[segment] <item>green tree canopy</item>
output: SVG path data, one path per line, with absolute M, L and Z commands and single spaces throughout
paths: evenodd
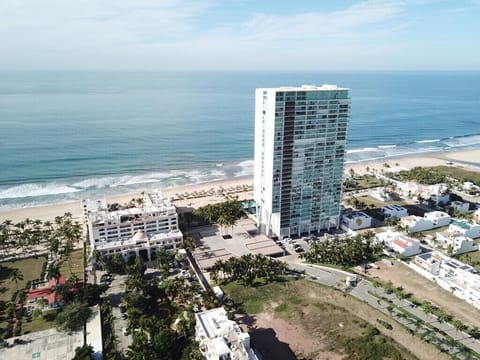
M 66 304 L 56 317 L 56 325 L 58 330 L 70 333 L 75 332 L 82 330 L 85 323 L 90 317 L 92 313 L 91 309 L 87 305 L 82 303 L 79 301 L 73 301 L 73 302 Z

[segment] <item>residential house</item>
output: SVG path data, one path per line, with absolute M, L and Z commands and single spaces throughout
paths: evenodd
M 384 214 L 384 219 L 386 219 L 394 217 L 399 219 L 408 216 L 408 210 L 405 208 L 401 206 L 397 205 L 386 205 L 381 209 L 383 216 Z
M 345 227 L 351 230 L 358 230 L 367 228 L 371 227 L 372 218 L 368 215 L 363 212 L 347 212 L 342 215 L 342 219 L 341 221 L 342 227 Z
M 480 225 L 475 223 L 470 223 L 466 221 L 462 220 L 454 220 L 449 226 L 448 231 L 453 233 L 457 232 L 466 237 L 468 237 L 474 239 L 480 237 Z
M 460 214 L 465 214 L 469 212 L 469 204 L 468 202 L 456 201 L 452 201 L 449 207 Z
M 411 233 L 429 230 L 440 227 L 449 225 L 451 218 L 447 213 L 439 211 L 424 213 L 424 217 L 415 216 L 413 215 L 405 217 L 401 219 L 401 225 L 407 229 Z
M 199 349 L 207 360 L 258 360 L 257 356 L 250 346 L 250 337 L 248 333 L 242 331 L 236 322 L 228 319 L 225 308 L 221 307 L 208 310 L 195 314 L 196 320 L 195 334 L 196 340 L 199 344 Z
M 440 270 L 440 265 L 443 259 L 443 255 L 438 252 L 434 251 L 435 252 L 431 252 L 420 254 L 415 256 L 414 261 L 415 265 L 416 265 L 434 275 L 438 275 Z
M 473 239 L 465 236 L 458 232 L 451 232 L 447 230 L 442 232 L 437 232 L 436 241 L 444 246 L 451 251 L 451 255 L 457 255 L 468 252 L 478 251 L 479 247 L 478 246 Z

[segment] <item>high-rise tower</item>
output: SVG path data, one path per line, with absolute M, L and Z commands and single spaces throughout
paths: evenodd
M 284 237 L 338 227 L 340 215 L 344 161 L 350 108 L 349 89 L 340 88 L 335 85 L 262 88 L 256 90 L 255 117 L 255 156 L 254 195 L 257 207 L 257 221 L 262 231 L 271 236 Z

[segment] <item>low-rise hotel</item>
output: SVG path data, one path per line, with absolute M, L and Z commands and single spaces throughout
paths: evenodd
M 178 217 L 175 206 L 159 192 L 144 193 L 143 204 L 140 206 L 124 208 L 110 212 L 105 201 L 92 201 L 86 200 L 82 201 L 83 208 L 88 210 L 86 214 L 89 237 L 92 250 L 97 250 L 102 255 L 108 257 L 119 253 L 125 260 L 139 256 L 147 260 L 155 259 L 156 252 L 162 248 L 166 250 L 175 250 L 182 244 L 183 236 L 178 227 Z

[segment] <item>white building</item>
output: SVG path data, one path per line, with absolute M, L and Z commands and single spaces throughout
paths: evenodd
M 342 227 L 344 226 L 349 229 L 352 230 L 356 230 L 363 229 L 371 227 L 371 224 L 372 218 L 368 215 L 363 212 L 347 212 L 342 215 Z
M 220 307 L 195 314 L 196 320 L 196 325 L 195 329 L 196 335 L 196 340 L 199 344 L 199 349 L 207 360 L 259 360 L 250 345 L 250 337 L 248 333 L 243 332 L 235 321 L 228 319 L 227 314 L 224 308 Z
M 478 208 L 478 209 L 474 211 L 473 216 L 473 220 L 477 222 L 478 223 L 480 223 L 480 208 Z
M 457 255 L 468 252 L 478 251 L 479 247 L 478 246 L 473 239 L 467 237 L 457 232 L 451 232 L 447 230 L 442 232 L 437 232 L 436 241 L 441 244 L 447 249 L 451 246 L 452 255 Z
M 421 254 L 415 256 L 414 263 L 421 268 L 434 275 L 438 275 L 440 270 L 440 265 L 443 259 L 443 257 L 440 253 L 436 252 L 430 252 Z
M 88 228 L 92 250 L 98 250 L 103 256 L 111 256 L 115 254 L 121 254 L 125 260 L 131 257 L 141 256 L 145 259 L 154 259 L 157 251 L 161 248 L 168 250 L 175 250 L 182 244 L 183 236 L 178 227 L 178 218 L 175 206 L 160 193 L 145 193 L 142 207 L 126 208 L 110 212 L 101 201 L 97 209 L 90 209 L 88 216 Z
M 377 240 L 382 243 L 387 247 L 403 256 L 412 256 L 421 253 L 420 242 L 416 239 L 411 238 L 401 233 L 397 232 L 389 231 L 385 231 L 375 235 Z
M 404 235 L 400 235 L 394 239 L 390 244 L 391 249 L 396 252 L 403 256 L 409 257 L 421 253 L 420 245 L 420 241 L 409 237 Z
M 88 222 L 88 218 L 90 213 L 99 211 L 100 210 L 107 210 L 108 208 L 107 200 L 105 198 L 101 199 L 95 199 L 97 200 L 86 199 L 82 200 L 81 203 L 82 211 L 84 215 L 84 223 L 87 224 Z
M 478 188 L 480 187 L 471 182 L 464 182 L 463 185 L 463 189 L 469 191 L 476 190 L 480 189 Z
M 448 229 L 449 233 L 450 232 L 456 233 L 455 232 L 459 233 L 464 236 L 475 239 L 476 238 L 480 237 L 480 225 L 478 224 L 469 223 L 465 221 L 461 220 L 454 220 L 450 225 Z
M 448 187 L 444 184 L 436 184 L 434 185 L 430 185 L 427 189 L 427 190 L 423 192 L 424 198 L 431 199 L 437 206 L 439 205 L 443 205 L 447 204 L 450 200 L 450 195 L 448 191 Z
M 450 205 L 451 208 L 461 214 L 465 214 L 469 212 L 469 203 L 465 202 L 457 201 L 453 201 Z
M 455 259 L 453 259 L 437 252 L 430 252 L 432 253 L 422 254 L 415 257 L 415 262 L 412 262 L 408 265 L 424 276 L 432 280 L 441 287 L 467 302 L 471 304 L 478 309 L 480 309 L 480 275 L 476 272 L 474 268 Z
M 408 216 L 408 210 L 405 208 L 401 206 L 397 205 L 386 205 L 381 210 L 384 217 L 386 219 L 394 217 L 400 219 L 404 217 Z
M 402 226 L 406 228 L 410 233 L 420 232 L 444 226 L 446 226 L 450 223 L 451 217 L 446 213 L 439 211 L 435 211 L 431 212 L 425 213 L 423 217 L 412 215 L 402 218 L 400 222 Z
M 447 213 L 440 211 L 431 211 L 433 212 L 428 212 L 424 214 L 424 218 L 432 222 L 434 228 L 446 226 L 450 224 L 451 218 Z
M 450 195 L 448 192 L 448 187 L 444 184 L 424 185 L 413 182 L 406 182 L 394 181 L 397 186 L 398 191 L 405 197 L 409 197 L 411 198 L 420 196 L 424 199 L 430 199 L 438 205 L 448 203 L 450 200 Z
M 340 215 L 344 161 L 350 105 L 349 90 L 335 85 L 262 88 L 256 90 L 255 115 L 255 150 L 254 197 L 256 204 L 257 226 L 269 236 L 287 237 L 293 234 L 304 234 L 318 231 L 322 229 L 338 228 L 340 221 Z

